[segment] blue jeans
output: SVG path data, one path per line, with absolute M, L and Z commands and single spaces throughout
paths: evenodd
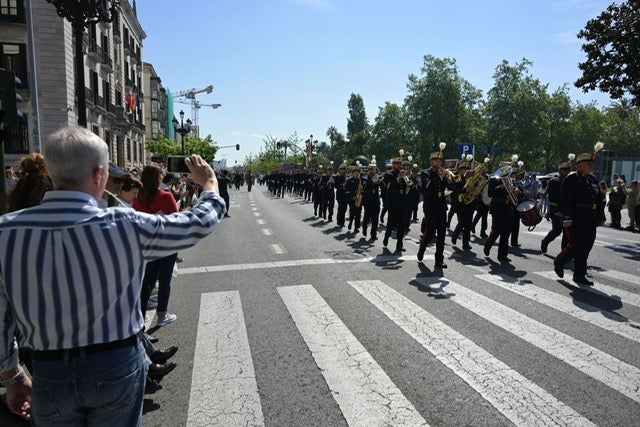
M 174 267 L 177 257 L 177 253 L 146 263 L 141 292 L 141 304 L 143 316 L 146 314 L 146 306 L 149 300 L 151 292 L 157 280 L 159 284 L 157 312 L 166 312 L 167 310 L 171 289 L 171 283 Z
M 136 345 L 94 354 L 54 361 L 33 360 L 33 375 L 31 421 L 31 426 L 141 426 L 144 390 L 148 367 L 144 357 L 143 347 L 140 343 Z

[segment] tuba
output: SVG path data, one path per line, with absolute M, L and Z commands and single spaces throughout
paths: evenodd
M 482 163 L 477 166 L 473 176 L 465 183 L 464 188 L 467 191 L 460 195 L 460 201 L 467 205 L 471 204 L 475 199 L 481 195 L 483 189 L 487 183 L 487 179 L 485 175 L 488 168 L 488 163 Z
M 514 207 L 518 204 L 517 198 L 510 176 L 513 170 L 511 166 L 503 166 L 498 169 L 494 174 L 494 175 L 501 180 L 506 192 L 509 199 Z

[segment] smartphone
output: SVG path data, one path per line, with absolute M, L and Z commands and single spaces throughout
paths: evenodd
M 167 160 L 167 171 L 173 173 L 188 173 L 190 172 L 185 162 L 186 156 L 170 156 Z

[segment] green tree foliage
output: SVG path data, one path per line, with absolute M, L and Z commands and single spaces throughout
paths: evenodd
M 184 148 L 185 154 L 199 154 L 206 162 L 212 162 L 215 158 L 218 148 L 210 135 L 203 139 L 193 136 L 186 135 L 184 141 Z M 178 141 L 174 141 L 168 138 L 160 136 L 157 140 L 147 141 L 146 146 L 148 151 L 157 155 L 161 155 L 165 157 L 178 155 L 182 155 L 182 143 Z
M 605 131 L 602 140 L 607 142 L 607 148 L 613 149 L 617 156 L 628 157 L 637 157 L 640 152 L 640 117 L 640 111 L 632 106 L 631 103 L 623 99 L 621 102 L 613 103 L 604 110 L 604 125 Z
M 575 83 L 577 87 L 582 88 L 584 92 L 597 89 L 610 94 L 613 99 L 623 98 L 626 94 L 630 94 L 635 105 L 640 107 L 640 0 L 629 0 L 612 4 L 596 18 L 588 21 L 584 29 L 578 33 L 578 37 L 587 41 L 581 46 L 588 59 L 578 65 L 583 74 Z
M 448 146 L 445 152 L 445 157 L 457 157 L 457 144 L 463 142 L 471 142 L 470 137 L 474 130 L 473 119 L 477 116 L 477 112 L 466 111 L 467 109 L 478 105 L 481 99 L 481 93 L 459 75 L 455 59 L 446 58 L 442 59 L 426 55 L 421 70 L 422 76 L 410 75 L 407 86 L 409 93 L 405 99 L 406 122 L 409 128 L 407 134 L 411 137 L 407 140 L 408 146 L 404 147 L 405 151 L 416 153 L 413 157 L 423 162 L 428 159 L 429 153 L 437 149 L 440 142 L 446 142 Z
M 386 102 L 384 107 L 379 107 L 379 111 L 372 127 L 371 138 L 367 148 L 368 158 L 372 155 L 376 155 L 378 166 L 383 168 L 383 162 L 388 159 L 398 156 L 398 150 L 403 147 L 407 146 L 407 141 L 405 112 L 398 104 Z
M 347 136 L 349 143 L 346 152 L 349 156 L 354 157 L 362 153 L 363 148 L 367 141 L 369 124 L 366 114 L 363 98 L 358 94 L 352 93 L 348 102 L 349 117 L 347 123 Z
M 505 60 L 497 67 L 493 76 L 495 81 L 494 86 L 489 90 L 486 107 L 487 129 L 488 143 L 500 146 L 503 150 L 502 158 L 517 154 L 526 162 L 535 159 L 543 158 L 544 152 L 542 141 L 549 137 L 549 128 L 546 107 L 549 101 L 547 86 L 529 74 L 530 61 L 523 59 L 522 63 L 512 66 Z M 538 165 L 528 164 L 524 166 L 530 170 Z

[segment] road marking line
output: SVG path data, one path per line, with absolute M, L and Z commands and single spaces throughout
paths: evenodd
M 249 425 L 264 426 L 264 419 L 246 329 L 239 291 L 202 293 L 199 317 L 187 422 L 187 426 L 218 425 L 222 426 L 241 425 Z
M 618 280 L 622 280 L 628 282 L 632 284 L 637 285 L 639 281 L 638 276 L 618 271 L 610 270 L 603 271 L 599 271 L 596 273 Z
M 285 252 L 281 245 L 279 244 L 271 244 L 270 246 L 273 252 L 276 254 L 281 255 L 279 254 L 284 254 Z
M 257 211 L 259 209 L 257 207 L 253 207 L 251 208 L 253 211 Z
M 265 236 L 269 236 L 273 235 L 273 233 L 269 228 L 265 228 L 261 230 L 262 232 Z
M 341 320 L 311 285 L 276 288 L 280 295 L 324 377 L 349 426 L 397 425 L 402 426 L 428 425 L 419 413 Z
M 210 266 L 179 268 L 178 275 L 194 274 L 218 272 L 226 272 L 261 269 L 283 268 L 313 265 L 341 264 L 360 263 L 366 263 L 371 262 L 376 263 L 380 263 L 406 261 L 415 261 L 415 256 L 400 257 L 394 256 L 379 256 L 377 257 L 370 257 L 354 259 L 337 259 L 333 258 L 315 259 L 289 260 L 272 262 L 237 264 Z M 434 255 L 425 255 L 423 260 L 434 260 Z
M 604 292 L 609 297 L 615 299 L 619 299 L 623 304 L 632 305 L 636 307 L 640 307 L 640 295 L 596 282 L 594 282 L 594 287 L 580 286 L 580 289 L 596 295 L 601 296 Z M 558 280 L 558 277 L 554 271 L 545 271 L 543 272 L 534 272 L 536 274 L 551 280 Z M 568 280 L 568 282 L 573 283 Z
M 626 363 L 596 348 L 542 323 L 528 317 L 514 310 L 454 282 L 443 282 L 439 278 L 437 283 L 439 290 L 447 295 L 450 300 L 523 340 L 544 351 L 573 367 L 636 401 L 640 403 L 640 369 Z M 430 288 L 429 284 L 423 279 L 419 279 L 426 287 Z
M 257 219 L 256 221 L 258 225 L 262 225 L 266 224 L 266 221 L 263 219 Z
M 455 330 L 451 328 L 407 298 L 378 280 L 369 281 L 349 281 L 348 283 L 445 365 L 466 382 L 485 399 L 516 425 L 573 425 L 580 426 L 593 425 L 590 421 L 526 378 Z
M 254 212 L 254 214 L 253 212 L 254 216 L 259 217 L 262 215 L 258 212 Z
M 600 309 L 577 299 L 572 299 L 552 291 L 526 283 L 521 282 L 511 277 L 492 274 L 475 275 L 475 277 L 532 300 L 539 303 L 547 306 L 608 331 L 632 340 L 636 342 L 640 342 L 640 330 L 631 326 L 627 318 L 616 313 Z

